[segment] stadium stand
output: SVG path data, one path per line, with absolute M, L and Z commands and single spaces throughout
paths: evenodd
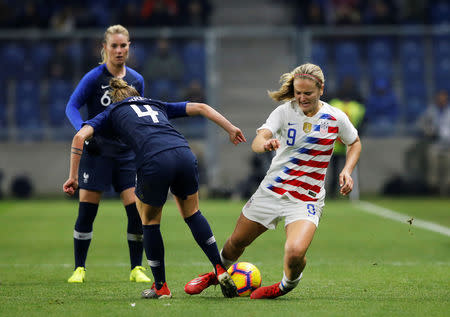
M 329 58 L 328 45 L 326 44 L 322 41 L 315 41 L 312 43 L 311 54 L 311 59 L 312 63 L 314 63 L 325 69 L 328 68 Z
M 27 17 L 32 21 L 26 22 L 22 7 L 12 1 L 4 1 L 1 9 L 8 13 L 0 23 L 1 42 L 0 49 L 1 64 L 6 84 L 4 93 L 0 92 L 0 126 L 5 127 L 27 128 L 31 126 L 36 130 L 45 128 L 58 129 L 66 125 L 61 109 L 72 89 L 72 84 L 79 81 L 82 74 L 98 63 L 100 44 L 97 40 L 105 26 L 119 23 L 125 9 L 131 4 L 133 10 L 127 11 L 127 21 L 134 21 L 130 27 L 144 27 L 155 30 L 162 26 L 173 29 L 162 29 L 159 35 L 133 37 L 129 65 L 142 73 L 145 64 L 155 52 L 156 43 L 159 36 L 168 36 L 176 53 L 181 59 L 184 69 L 180 80 L 147 78 L 147 93 L 154 98 L 175 100 L 181 96 L 184 88 L 194 80 L 199 81 L 204 88 L 208 85 L 205 37 L 197 35 L 191 38 L 187 34 L 176 33 L 180 27 L 197 27 L 202 31 L 211 26 L 223 26 L 229 20 L 241 24 L 249 20 L 243 15 L 233 17 L 225 14 L 242 4 L 238 0 L 229 1 L 225 4 L 206 0 L 196 1 L 201 7 L 202 16 L 183 17 L 192 14 L 189 1 L 170 1 L 162 12 L 154 13 L 148 5 L 153 1 L 136 0 L 115 2 L 117 7 L 103 10 L 107 0 L 92 2 L 86 0 L 76 1 L 68 0 L 62 4 L 56 1 L 49 1 L 45 7 L 33 6 L 40 18 Z M 327 73 L 330 87 L 339 86 L 335 84 L 348 76 L 354 77 L 366 100 L 371 94 L 374 81 L 381 76 L 390 81 L 399 98 L 401 119 L 403 123 L 416 120 L 434 92 L 441 89 L 450 90 L 450 36 L 447 28 L 450 23 L 450 3 L 443 0 L 432 0 L 420 17 L 403 18 L 402 8 L 393 4 L 390 19 L 378 19 L 379 24 L 392 20 L 408 23 L 416 21 L 442 28 L 433 33 L 391 32 L 355 36 L 343 35 L 335 37 L 329 32 L 316 33 L 312 29 L 309 55 L 312 62 L 320 65 Z M 297 10 L 309 7 L 310 1 L 299 7 L 298 1 L 285 0 L 277 3 L 268 0 L 260 2 L 261 6 L 251 11 L 252 16 L 259 17 L 252 22 L 276 26 L 284 24 L 302 31 L 310 26 L 331 26 L 336 35 L 340 33 L 333 12 L 334 1 L 320 1 L 321 19 L 303 16 L 299 24 Z M 17 98 L 26 94 L 22 90 L 31 89 L 31 95 L 38 96 L 43 95 L 32 88 L 29 81 L 39 83 L 39 86 L 54 86 L 55 98 L 34 98 L 32 108 L 28 98 Z M 360 5 L 361 20 L 352 22 L 352 27 L 364 26 L 374 16 L 370 5 Z M 9 30 L 25 29 L 30 30 L 25 37 L 8 37 Z M 149 21 L 158 13 L 160 18 L 163 13 L 171 15 L 169 23 L 161 20 Z M 293 8 L 291 20 L 285 18 L 287 10 L 277 10 L 281 7 Z M 272 8 L 277 16 L 266 16 L 266 8 Z M 20 117 L 23 111 L 33 114 L 33 119 Z M 246 4 L 245 12 L 250 12 L 251 6 Z M 38 29 L 44 32 L 31 36 Z M 6 111 L 7 107 L 11 106 L 11 115 Z M 57 20 L 66 14 L 62 21 Z M 60 135 L 55 132 L 48 135 Z M 10 94 L 7 87 L 13 90 Z
M 189 82 L 194 79 L 198 80 L 204 85 L 206 82 L 206 54 L 204 44 L 199 40 L 192 40 L 183 46 L 181 55 L 185 66 L 185 70 L 183 78 L 185 82 Z
M 347 76 L 352 76 L 357 81 L 361 80 L 361 49 L 357 42 L 349 41 L 347 42 L 339 42 L 334 46 L 335 53 L 336 73 L 338 81 L 342 80 Z

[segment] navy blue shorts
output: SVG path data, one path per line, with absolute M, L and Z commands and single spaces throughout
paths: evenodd
M 130 156 L 114 158 L 101 156 L 91 155 L 86 151 L 84 151 L 80 161 L 79 174 L 79 188 L 95 191 L 102 191 L 102 192 L 110 190 L 112 184 L 115 191 L 119 193 L 127 189 L 135 186 L 136 173 L 134 156 Z
M 169 188 L 174 195 L 182 199 L 186 199 L 188 195 L 192 195 L 198 191 L 198 165 L 196 157 L 188 147 L 180 147 L 161 152 L 155 155 L 137 171 L 137 179 L 135 192 L 137 197 L 143 202 L 152 206 L 162 206 L 166 203 Z

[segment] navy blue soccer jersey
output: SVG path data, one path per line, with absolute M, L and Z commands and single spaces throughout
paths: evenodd
M 111 104 L 109 81 L 113 76 L 108 70 L 105 64 L 101 64 L 90 71 L 82 78 L 69 100 L 66 109 L 67 116 L 77 131 L 81 128 L 83 121 L 79 112 L 80 108 L 85 105 L 87 107 L 88 119 L 94 118 L 98 114 L 103 112 Z M 100 143 L 102 150 L 102 155 L 115 157 L 114 156 L 130 150 L 127 146 L 115 139 L 111 139 L 106 135 L 102 133 L 97 133 L 96 138 Z M 142 76 L 131 68 L 126 67 L 126 75 L 123 79 L 131 86 L 133 86 L 142 96 L 144 93 L 144 80 Z
M 95 134 L 100 133 L 115 135 L 132 148 L 136 155 L 136 167 L 138 168 L 149 159 L 157 153 L 170 149 L 180 147 L 189 147 L 188 142 L 170 123 L 168 119 L 187 116 L 186 109 L 187 102 L 169 103 L 142 97 L 130 97 L 109 107 L 103 112 L 95 117 L 83 123 L 92 126 Z

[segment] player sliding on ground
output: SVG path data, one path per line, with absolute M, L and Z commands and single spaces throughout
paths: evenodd
M 228 133 L 230 141 L 235 145 L 246 140 L 240 129 L 234 126 L 223 116 L 206 104 L 185 102 L 175 103 L 168 103 L 140 97 L 138 92 L 121 79 L 113 78 L 109 81 L 112 89 L 111 96 L 114 103 L 97 116 L 85 122 L 73 139 L 69 180 L 64 183 L 63 188 L 67 194 L 73 195 L 78 187 L 78 170 L 84 142 L 99 131 L 117 136 L 132 148 L 136 155 L 137 178 L 136 185 L 137 207 L 143 224 L 144 248 L 155 282 L 151 288 L 142 292 L 143 298 L 170 298 L 172 295 L 166 283 L 163 241 L 160 230 L 162 211 L 169 189 L 173 193 L 180 212 L 191 231 L 196 241 L 213 265 L 216 279 L 221 286 L 224 296 L 229 297 L 237 296 L 237 289 L 221 260 L 215 239 L 207 220 L 199 210 L 197 161 L 185 138 L 173 128 L 168 119 L 178 117 L 201 115 L 216 123 Z
M 352 172 L 360 156 L 361 146 L 357 131 L 351 123 L 345 113 L 320 100 L 323 94 L 325 78 L 319 66 L 311 64 L 304 64 L 281 76 L 282 85 L 278 91 L 268 93 L 275 101 L 286 101 L 272 112 L 265 123 L 257 130 L 257 134 L 252 144 L 252 150 L 257 153 L 276 151 L 270 167 L 259 187 L 243 208 L 233 233 L 227 240 L 221 252 L 222 261 L 226 268 L 232 265 L 255 239 L 268 229 L 274 229 L 281 218 L 285 218 L 286 241 L 284 248 L 284 271 L 282 280 L 272 285 L 258 288 L 251 295 L 252 299 L 274 298 L 284 295 L 296 287 L 302 277 L 302 273 L 306 265 L 306 254 L 320 220 L 325 197 L 324 181 L 326 172 L 332 153 L 334 141 L 339 137 L 347 147 L 346 163 L 339 176 L 340 190 L 341 195 L 348 195 L 353 187 Z M 185 285 L 185 292 L 192 295 L 198 294 L 211 285 L 219 283 L 213 271 L 199 276 Z

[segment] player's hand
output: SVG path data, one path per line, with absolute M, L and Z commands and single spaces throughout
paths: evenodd
M 72 196 L 73 196 L 78 188 L 78 180 L 77 180 L 73 178 L 69 178 L 63 185 L 63 190 L 67 195 Z
M 265 142 L 264 141 L 263 147 L 266 152 L 274 151 L 278 149 L 280 146 L 280 141 L 277 139 L 270 139 Z
M 235 145 L 236 145 L 243 142 L 247 142 L 247 141 L 244 135 L 240 129 L 236 127 L 233 127 L 232 131 L 229 132 L 230 141 Z
M 339 175 L 339 181 L 340 189 L 340 193 L 345 196 L 347 195 L 352 191 L 353 187 L 353 180 L 350 174 L 346 171 L 342 171 Z

